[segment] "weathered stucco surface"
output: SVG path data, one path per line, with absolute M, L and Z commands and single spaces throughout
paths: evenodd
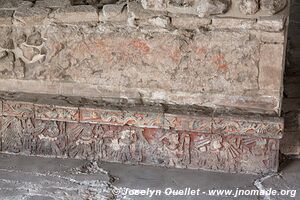
M 34 3 L 26 1 L 3 1 L 0 5 L 0 41 L 0 89 L 2 90 L 59 94 L 94 97 L 109 97 L 133 99 L 138 101 L 171 103 L 175 104 L 200 105 L 210 107 L 235 107 L 257 112 L 280 113 L 282 86 L 282 77 L 284 58 L 287 9 L 281 8 L 276 15 L 268 16 L 264 13 L 259 12 L 253 15 L 245 15 L 236 8 L 237 1 L 232 2 L 225 13 L 215 16 L 213 11 L 209 12 L 205 18 L 201 18 L 192 12 L 188 15 L 176 10 L 171 12 L 147 10 L 143 8 L 141 3 L 135 2 L 109 4 L 99 8 L 88 5 L 79 5 L 81 2 L 72 2 L 77 6 L 71 6 L 71 2 L 65 1 L 38 1 Z M 213 1 L 198 1 L 199 5 L 206 5 Z M 240 17 L 231 17 L 231 12 L 239 13 Z
M 0 0 L 0 91 L 7 91 L 0 94 L 1 151 L 37 155 L 47 155 L 85 159 L 96 159 L 114 162 L 146 164 L 169 167 L 217 170 L 229 172 L 258 173 L 276 171 L 278 167 L 279 144 L 283 131 L 283 122 L 280 116 L 287 26 L 288 22 L 288 2 L 284 0 L 259 1 L 217 0 L 173 1 L 128 1 L 108 2 L 96 1 L 40 0 L 32 1 L 12 0 Z

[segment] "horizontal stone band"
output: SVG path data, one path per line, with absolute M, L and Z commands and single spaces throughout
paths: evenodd
M 0 97 L 2 100 L 1 115 L 8 117 L 31 118 L 42 120 L 47 120 L 67 122 L 77 122 L 93 124 L 101 124 L 119 126 L 130 126 L 144 128 L 156 128 L 170 130 L 188 131 L 209 134 L 238 135 L 245 135 L 269 138 L 281 138 L 283 133 L 283 121 L 280 117 L 272 116 L 266 116 L 259 114 L 245 114 L 241 115 L 233 111 L 221 114 L 223 110 L 201 109 L 179 106 L 175 110 L 166 108 L 169 105 L 136 105 L 112 103 L 105 105 L 104 101 L 89 100 L 80 98 L 49 95 L 40 95 L 20 93 L 11 94 L 7 93 L 3 93 Z M 82 100 L 88 103 L 84 105 L 80 105 Z
M 202 133 L 151 128 L 140 128 L 129 126 L 98 125 L 94 124 L 50 121 L 46 121 L 28 118 L 8 117 L 1 117 L 0 121 L 2 121 L 1 138 L 0 148 L 2 152 L 13 153 L 21 153 L 27 155 L 53 156 L 57 157 L 66 158 L 86 159 L 131 164 L 137 164 L 194 169 L 203 169 L 239 173 L 265 173 L 277 171 L 278 165 L 279 140 L 271 138 L 264 138 L 235 135 L 206 134 Z

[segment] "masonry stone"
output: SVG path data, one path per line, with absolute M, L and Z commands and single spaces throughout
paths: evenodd
M 206 17 L 211 15 L 222 14 L 226 12 L 229 8 L 230 4 L 230 0 L 201 0 L 197 3 L 199 4 L 196 8 L 196 10 L 197 14 L 201 17 Z
M 287 5 L 287 1 L 285 0 L 261 0 L 261 9 L 268 12 L 268 13 L 273 14 L 274 14 L 280 11 Z
M 72 1 L 70 0 L 38 0 L 36 1 L 34 6 L 37 7 L 42 7 L 55 8 L 71 6 Z
M 126 22 L 127 18 L 127 7 L 125 3 L 123 4 L 116 5 L 112 4 L 104 5 L 103 8 L 103 17 L 105 21 L 118 22 L 118 21 L 125 22 Z
M 80 6 L 74 6 L 70 7 L 60 8 L 52 13 L 50 17 L 54 19 L 55 21 L 63 23 L 68 23 L 87 22 L 98 22 L 99 20 L 99 16 L 97 10 L 97 9 L 92 6 L 87 5 L 84 5 Z
M 20 0 L 1 0 L 0 3 L 0 10 L 4 9 L 7 10 L 14 10 L 21 7 L 30 7 L 34 4 L 30 1 Z
M 240 5 L 240 11 L 245 14 L 247 15 L 256 14 L 254 13 L 258 12 L 259 8 L 259 1 L 257 0 L 241 0 Z
M 34 26 L 43 23 L 46 18 L 47 18 L 50 11 L 50 10 L 46 8 L 32 7 L 19 7 L 14 13 L 14 18 L 15 24 L 23 25 L 28 26 Z
M 281 44 L 264 44 L 266 45 L 262 45 L 261 50 L 260 69 L 260 86 L 262 89 L 266 89 L 275 90 L 273 89 L 282 87 L 283 83 L 283 71 L 282 66 L 285 60 L 282 56 L 278 57 L 278 55 L 280 55 L 284 54 L 284 46 Z M 282 78 L 276 79 L 272 78 L 277 76 Z
M 200 18 L 196 16 L 192 15 L 182 15 L 180 16 L 176 16 L 172 17 L 172 25 L 176 27 L 176 28 L 185 29 L 193 30 L 196 28 L 206 27 L 211 24 L 212 20 L 210 19 L 204 18 Z

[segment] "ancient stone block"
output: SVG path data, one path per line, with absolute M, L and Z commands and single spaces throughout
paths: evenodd
M 199 0 L 198 4 L 196 8 L 196 13 L 197 11 L 198 16 L 202 17 L 206 17 L 212 15 L 221 14 L 226 12 L 229 8 L 230 4 L 230 0 Z
M 284 55 L 284 46 L 281 44 L 265 44 L 261 46 L 260 57 L 261 55 L 261 57 L 259 65 L 260 72 L 259 79 L 259 85 L 261 89 L 276 90 L 282 90 L 283 76 L 283 69 L 282 67 L 285 60 Z M 279 78 L 274 78 L 276 77 L 281 77 Z
M 71 1 L 69 0 L 37 0 L 34 5 L 35 7 L 39 7 L 56 8 L 70 6 L 71 6 Z
M 128 12 L 128 20 L 129 26 L 142 26 L 155 27 L 168 28 L 170 24 L 170 17 L 168 17 L 166 12 L 162 11 L 155 11 L 143 9 L 143 8 L 139 3 L 135 2 L 129 2 L 127 6 Z
M 206 18 L 202 18 L 196 17 L 192 15 L 179 15 L 181 16 L 172 17 L 172 25 L 176 27 L 177 28 L 189 29 L 193 29 L 198 28 L 205 27 L 210 24 L 211 24 L 211 19 Z
M 166 0 L 159 1 L 153 0 L 141 0 L 142 6 L 146 9 L 154 9 L 161 10 L 167 8 L 168 1 Z
M 265 31 L 276 32 L 283 31 L 286 27 L 286 17 L 281 15 L 277 16 L 272 18 L 266 17 L 259 18 L 257 21 L 256 26 L 257 29 Z
M 89 22 L 97 22 L 99 21 L 99 17 L 97 9 L 92 6 L 74 6 L 70 7 L 60 8 L 52 13 L 50 17 L 52 17 L 56 22 L 67 23 Z
M 259 6 L 259 1 L 257 0 L 241 0 L 240 3 L 240 11 L 245 14 L 247 15 L 251 15 L 256 13 L 259 9 L 260 5 Z
M 126 4 L 117 4 L 119 5 L 111 4 L 107 4 L 109 5 L 104 5 L 102 10 L 103 18 L 104 21 L 119 22 L 121 21 L 126 22 L 127 20 L 127 11 Z
M 143 20 L 148 19 L 159 16 L 163 15 L 167 15 L 167 13 L 166 12 L 143 9 L 142 5 L 136 2 L 129 2 L 127 6 L 128 12 L 129 17 L 133 18 L 137 20 Z
M 16 10 L 14 14 L 14 19 L 16 22 L 17 23 L 15 24 L 31 26 L 44 24 L 43 23 L 46 18 L 47 18 L 50 11 L 51 10 L 49 10 L 45 8 L 35 7 L 21 7 Z
M 254 19 L 244 19 L 228 18 L 222 17 L 224 18 L 217 18 L 217 17 L 212 19 L 212 27 L 218 29 L 229 29 L 227 28 L 234 29 L 253 29 L 256 22 L 256 20 Z
M 281 44 L 285 43 L 285 33 L 283 32 L 267 32 L 253 31 L 253 32 L 256 36 L 256 37 L 260 38 L 261 41 L 267 43 L 283 43 Z

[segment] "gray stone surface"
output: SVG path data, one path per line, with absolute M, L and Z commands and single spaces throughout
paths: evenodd
M 300 3 L 296 0 L 292 1 L 290 22 L 289 33 L 288 51 L 287 56 L 287 61 L 284 86 L 285 86 L 285 97 L 283 100 L 283 114 L 285 117 L 285 134 L 283 139 L 281 143 L 281 149 L 282 153 L 290 155 L 300 155 L 300 59 L 299 55 L 300 51 L 300 29 L 299 25 L 300 19 L 300 12 L 299 14 L 300 7 Z
M 236 188 L 252 190 L 273 188 L 279 191 L 284 189 L 292 191 L 300 189 L 299 174 L 300 161 L 298 160 L 287 162 L 284 169 L 278 174 L 271 174 L 258 176 L 250 175 L 244 175 L 228 174 L 190 170 L 182 170 L 157 168 L 142 166 L 132 166 L 116 164 L 100 163 L 96 163 L 79 160 L 47 158 L 30 157 L 0 154 L 0 198 L 4 200 L 25 199 L 49 199 L 53 200 L 60 199 L 74 199 L 103 200 L 126 199 L 138 200 L 149 199 L 161 200 L 168 199 L 180 200 L 185 199 L 190 200 L 195 199 L 208 200 L 231 199 L 254 200 L 267 200 L 300 199 L 299 194 L 292 198 L 289 196 L 241 196 L 237 198 L 230 196 L 213 196 L 202 193 L 214 189 L 236 190 Z M 163 195 L 150 198 L 146 196 L 139 196 L 120 194 L 116 195 L 119 188 L 140 189 L 165 190 L 166 188 L 179 189 L 177 190 L 188 188 L 199 189 L 203 192 L 198 196 L 169 196 Z

